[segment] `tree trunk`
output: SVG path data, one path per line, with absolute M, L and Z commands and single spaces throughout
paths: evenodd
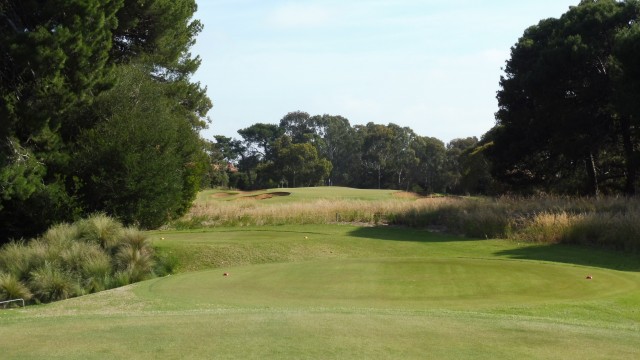
M 597 176 L 597 171 L 595 163 L 594 156 L 592 152 L 590 152 L 588 157 L 585 161 L 586 170 L 588 179 L 588 190 L 589 194 L 595 197 L 599 197 L 599 188 Z
M 625 193 L 627 196 L 631 196 L 635 195 L 635 184 L 637 173 L 633 142 L 631 138 L 631 126 L 629 118 L 626 117 L 621 120 L 621 128 L 625 160 L 626 174 Z

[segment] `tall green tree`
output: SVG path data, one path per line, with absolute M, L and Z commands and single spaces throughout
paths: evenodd
M 498 93 L 499 110 L 496 115 L 498 127 L 492 133 L 493 143 L 486 153 L 492 159 L 494 175 L 512 184 L 527 187 L 538 186 L 544 189 L 586 193 L 596 195 L 600 192 L 604 181 L 608 181 L 608 191 L 616 191 L 619 183 L 618 178 L 626 178 L 626 193 L 634 193 L 635 171 L 628 171 L 633 157 L 621 151 L 620 139 L 625 137 L 624 131 L 628 130 L 614 90 L 618 82 L 619 66 L 614 47 L 618 34 L 636 23 L 640 12 L 639 1 L 585 0 L 557 19 L 546 19 L 527 29 L 512 50 L 500 83 L 501 89 Z M 576 185 L 569 188 L 562 188 L 571 183 Z
M 194 0 L 89 0 L 80 2 L 69 0 L 36 1 L 0 0 L 0 97 L 0 185 L 4 192 L 0 199 L 0 242 L 12 237 L 30 237 L 45 229 L 52 223 L 70 220 L 83 212 L 98 208 L 115 209 L 115 202 L 128 200 L 120 197 L 116 190 L 102 194 L 103 203 L 99 206 L 86 194 L 98 192 L 89 187 L 100 174 L 119 174 L 118 169 L 79 177 L 75 171 L 79 154 L 92 154 L 85 141 L 88 134 L 105 132 L 106 124 L 116 119 L 119 108 L 107 109 L 93 102 L 114 85 L 125 84 L 118 77 L 128 72 L 113 69 L 131 64 L 150 80 L 163 85 L 157 100 L 174 118 L 186 124 L 175 129 L 183 140 L 179 156 L 183 160 L 190 157 L 189 166 L 180 170 L 181 182 L 177 214 L 187 208 L 200 183 L 201 171 L 198 167 L 202 154 L 202 145 L 193 141 L 191 134 L 206 126 L 206 114 L 211 105 L 203 87 L 189 79 L 200 63 L 199 58 L 190 56 L 189 49 L 202 25 L 192 18 L 196 5 Z M 129 117 L 133 129 L 153 115 L 153 111 L 147 114 L 137 113 L 140 118 Z M 143 134 L 148 146 L 154 146 L 153 139 Z M 134 109 L 132 104 L 119 104 L 115 107 Z M 148 190 L 145 196 L 160 196 Z M 126 90 L 138 91 L 134 85 Z M 132 95 L 127 100 L 140 99 Z M 133 153 L 121 158 L 133 158 Z M 104 145 L 96 141 L 97 148 Z M 132 145 L 131 151 L 139 149 Z M 155 128 L 150 126 L 150 135 Z
M 116 216 L 129 224 L 137 224 L 144 228 L 154 228 L 185 213 L 194 199 L 207 166 L 208 162 L 202 151 L 203 144 L 198 134 L 180 114 L 175 112 L 176 101 L 165 93 L 167 85 L 153 80 L 141 67 L 130 65 L 118 68 L 119 80 L 115 87 L 99 96 L 91 109 L 92 116 L 104 118 L 97 126 L 82 132 L 75 147 L 73 168 L 80 185 L 77 195 L 88 212 L 104 212 Z
M 615 75 L 614 98 L 615 104 L 619 111 L 619 125 L 626 165 L 626 176 L 625 190 L 626 194 L 635 194 L 638 180 L 638 168 L 640 164 L 640 100 L 640 70 L 638 66 L 640 62 L 640 24 L 636 22 L 616 33 L 614 48 L 614 55 L 619 66 Z
M 357 179 L 357 169 L 361 166 L 360 159 L 360 148 L 353 127 L 350 126 L 349 120 L 341 116 L 326 115 L 318 115 L 313 117 L 318 130 L 317 133 L 322 137 L 316 144 L 319 155 L 329 160 L 332 164 L 332 170 L 328 180 L 330 185 L 354 186 Z
M 317 118 L 309 115 L 308 113 L 300 111 L 294 111 L 296 112 L 291 112 L 286 115 L 280 120 L 279 127 L 282 129 L 283 133 L 291 138 L 294 143 L 313 143 L 317 141 L 320 136 L 317 132 L 317 126 L 316 122 Z
M 314 186 L 322 183 L 330 174 L 332 165 L 328 160 L 320 157 L 317 152 L 316 148 L 310 143 L 293 143 L 289 136 L 284 135 L 275 142 L 274 148 L 275 157 L 266 170 L 271 174 L 273 180 L 287 187 Z
M 409 190 L 411 180 L 409 176 L 412 169 L 414 169 L 418 162 L 415 151 L 412 145 L 417 135 L 408 127 L 401 127 L 395 124 L 391 123 L 386 126 L 390 129 L 393 135 L 393 139 L 390 147 L 391 153 L 390 167 L 394 173 L 394 182 L 393 187 L 397 189 L 402 189 Z
M 74 127 L 75 123 L 70 115 L 76 108 L 89 105 L 95 95 L 111 85 L 109 57 L 113 31 L 117 25 L 116 13 L 122 6 L 122 0 L 90 0 L 81 2 L 68 0 L 34 1 L 0 0 L 0 98 L 0 185 L 3 194 L 0 198 L 0 243 L 9 238 L 33 236 L 53 223 L 69 219 L 77 212 L 78 206 L 72 194 L 66 190 L 67 183 L 71 181 L 64 169 L 70 158 L 65 145 L 70 141 L 66 135 L 66 130 Z
M 392 158 L 392 146 L 394 138 L 393 131 L 387 126 L 379 124 L 370 123 L 365 126 L 358 127 L 363 140 L 362 145 L 362 160 L 365 168 L 374 174 L 376 181 L 369 184 L 381 189 L 383 184 L 383 178 L 388 171 L 388 167 Z
M 475 137 L 468 137 L 466 138 L 460 138 L 451 140 L 446 147 L 445 161 L 443 171 L 443 178 L 445 190 L 447 193 L 462 194 L 469 192 L 463 186 L 462 181 L 465 174 L 465 168 L 464 161 L 467 154 L 475 148 L 478 143 L 478 139 Z
M 423 189 L 426 193 L 441 192 L 445 192 L 445 183 L 443 179 L 445 162 L 446 162 L 446 150 L 445 145 L 441 140 L 431 137 L 427 137 L 417 136 L 415 140 L 411 145 L 418 162 L 412 173 L 413 181 Z

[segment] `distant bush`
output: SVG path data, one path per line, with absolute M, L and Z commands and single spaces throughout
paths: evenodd
M 72 224 L 60 224 L 51 228 L 39 238 L 26 242 L 15 242 L 7 244 L 0 249 L 0 300 L 20 298 L 37 302 L 50 302 L 95 292 L 147 279 L 154 276 L 157 269 L 163 275 L 171 271 L 176 265 L 164 256 L 158 260 L 150 243 L 144 233 L 134 228 L 126 228 L 119 222 L 102 214 L 98 214 Z

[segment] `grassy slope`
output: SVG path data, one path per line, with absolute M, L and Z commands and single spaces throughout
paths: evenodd
M 502 240 L 465 240 L 413 230 L 394 228 L 365 228 L 332 225 L 221 229 L 205 232 L 163 232 L 153 234 L 157 246 L 187 262 L 183 267 L 184 273 L 107 292 L 45 306 L 0 312 L 0 347 L 5 358 L 274 358 L 637 358 L 640 354 L 640 276 L 637 258 L 566 246 L 523 246 Z M 593 275 L 594 280 L 585 280 L 587 274 Z
M 248 192 L 213 190 L 202 191 L 198 196 L 196 203 L 205 203 L 240 200 L 244 199 L 248 200 L 255 196 L 262 194 L 277 193 L 289 193 L 289 196 L 276 196 L 263 203 L 287 203 L 322 199 L 337 200 L 361 200 L 370 201 L 387 200 L 393 198 L 393 194 L 398 193 L 398 190 L 357 189 L 342 187 L 309 187 L 307 188 L 282 188 Z M 225 194 L 228 196 L 222 196 L 219 194 Z

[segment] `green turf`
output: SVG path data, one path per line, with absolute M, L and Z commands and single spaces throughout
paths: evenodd
M 398 190 L 357 189 L 342 187 L 324 187 L 291 188 L 282 188 L 262 190 L 250 192 L 243 192 L 228 190 L 207 190 L 200 192 L 196 201 L 198 203 L 205 203 L 227 201 L 236 201 L 246 199 L 251 199 L 262 194 L 278 194 L 286 196 L 275 196 L 267 200 L 268 203 L 288 203 L 321 199 L 338 200 L 355 200 L 376 201 L 394 199 L 393 194 L 398 193 Z
M 351 226 L 328 225 L 222 229 L 201 232 L 154 232 L 151 236 L 162 251 L 170 252 L 183 261 L 182 273 L 114 290 L 44 306 L 0 311 L 0 347 L 3 359 L 173 358 L 296 359 L 444 358 L 501 359 L 527 358 L 604 359 L 640 358 L 640 264 L 636 257 L 569 246 L 527 246 L 500 240 L 470 240 L 400 228 L 363 228 Z

